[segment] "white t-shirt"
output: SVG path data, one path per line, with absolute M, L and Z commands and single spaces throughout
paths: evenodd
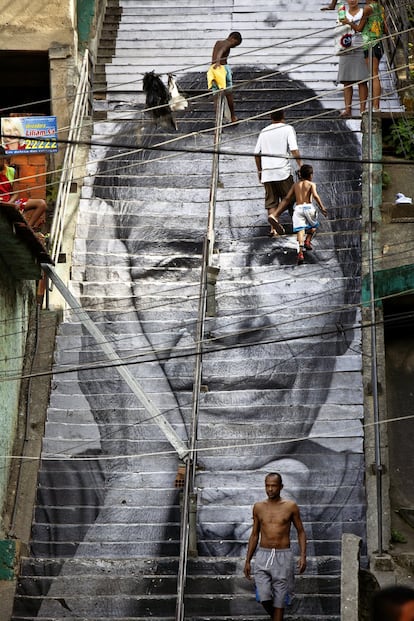
M 275 181 L 281 181 L 288 178 L 292 173 L 292 168 L 289 156 L 292 151 L 298 149 L 296 133 L 293 127 L 280 121 L 279 123 L 272 123 L 264 128 L 260 133 L 256 145 L 254 153 L 261 156 L 262 173 L 261 178 L 262 182 Z M 272 154 L 279 157 L 268 156 Z

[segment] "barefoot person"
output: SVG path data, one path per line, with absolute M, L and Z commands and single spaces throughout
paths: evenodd
M 381 84 L 379 74 L 379 64 L 384 52 L 382 41 L 382 37 L 388 34 L 388 29 L 385 16 L 384 8 L 376 1 L 372 1 L 364 6 L 362 17 L 357 23 L 350 20 L 346 17 L 341 22 L 351 27 L 354 31 L 358 33 L 362 32 L 362 37 L 364 45 L 364 55 L 367 65 L 370 70 L 369 49 L 372 46 L 372 109 L 375 113 L 380 111 Z
M 238 120 L 235 114 L 233 95 L 230 89 L 233 87 L 231 67 L 228 64 L 228 57 L 231 49 L 240 45 L 242 41 L 242 37 L 240 32 L 232 32 L 226 39 L 217 41 L 214 46 L 212 54 L 212 64 L 207 74 L 208 86 L 216 94 L 221 88 L 227 88 L 225 94 L 229 108 L 232 122 L 236 122 Z M 216 97 L 215 104 L 216 106 Z
M 267 500 L 255 503 L 253 509 L 253 525 L 251 534 L 249 539 L 244 571 L 246 578 L 251 579 L 251 560 L 260 541 L 260 546 L 256 553 L 254 575 L 256 586 L 261 603 L 273 621 L 282 621 L 285 606 L 289 604 L 293 589 L 294 576 L 293 555 L 290 546 L 290 531 L 292 522 L 297 531 L 300 554 L 298 565 L 299 573 L 303 573 L 306 567 L 306 537 L 298 507 L 295 502 L 282 498 L 280 494 L 283 487 L 281 474 L 277 473 L 269 473 L 265 479 L 265 485 Z
M 367 82 L 369 75 L 368 68 L 364 56 L 362 35 L 357 31 L 353 34 L 350 26 L 341 24 L 338 17 L 337 27 L 335 28 L 336 35 L 337 54 L 339 58 L 337 82 L 344 85 L 344 102 L 345 106 L 340 115 L 343 119 L 352 116 L 353 85 L 356 84 L 358 88 L 360 107 L 360 112 L 363 113 L 366 109 L 366 104 L 368 97 L 368 87 Z M 345 12 L 346 19 L 351 23 L 357 24 L 361 21 L 363 14 L 363 9 L 359 7 L 358 0 L 348 0 Z

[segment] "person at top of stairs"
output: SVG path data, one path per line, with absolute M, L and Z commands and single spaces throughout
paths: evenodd
M 215 93 L 221 89 L 227 89 L 225 93 L 226 99 L 229 107 L 231 118 L 231 122 L 235 122 L 238 120 L 235 114 L 233 94 L 231 90 L 233 85 L 231 68 L 228 64 L 228 57 L 231 49 L 238 46 L 242 43 L 242 37 L 240 32 L 232 32 L 226 39 L 216 41 L 212 54 L 212 64 L 207 74 L 208 86 Z M 217 98 L 215 97 L 213 102 L 217 103 Z
M 377 113 L 380 109 L 381 85 L 379 74 L 379 64 L 384 53 L 382 41 L 382 37 L 388 34 L 388 29 L 384 9 L 378 2 L 374 1 L 364 7 L 362 18 L 356 23 L 350 20 L 346 17 L 340 21 L 350 26 L 356 32 L 362 32 L 362 37 L 364 45 L 364 54 L 368 67 L 370 63 L 369 54 L 370 47 L 372 47 L 372 110 Z
M 294 577 L 293 554 L 290 548 L 290 531 L 292 523 L 297 530 L 300 553 L 298 564 L 298 573 L 303 573 L 306 568 L 306 536 L 300 514 L 299 508 L 294 501 L 285 499 L 280 496 L 283 487 L 282 478 L 279 473 L 269 473 L 265 479 L 265 488 L 268 499 L 255 503 L 253 509 L 253 526 L 249 540 L 244 570 L 245 576 L 251 579 L 251 559 L 256 551 L 254 575 L 256 586 L 260 600 L 264 608 L 270 615 L 273 621 L 283 621 L 284 607 L 290 603 L 293 590 Z M 256 550 L 260 542 L 260 547 Z
M 368 97 L 368 86 L 367 82 L 369 75 L 367 65 L 365 61 L 362 46 L 362 37 L 358 32 L 353 33 L 352 29 L 348 26 L 342 26 L 339 22 L 336 29 L 337 35 L 337 53 L 339 58 L 338 71 L 338 83 L 344 84 L 344 99 L 345 107 L 340 116 L 346 118 L 352 116 L 353 84 L 356 84 L 358 88 L 361 115 L 366 109 L 366 104 Z M 354 23 L 359 23 L 363 14 L 363 9 L 359 7 L 358 0 L 348 0 L 348 7 L 345 12 L 346 18 Z

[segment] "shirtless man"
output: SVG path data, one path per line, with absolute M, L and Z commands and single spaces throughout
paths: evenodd
M 221 65 L 223 65 L 225 70 L 226 90 L 225 94 L 229 108 L 232 122 L 236 122 L 237 118 L 235 115 L 233 95 L 230 89 L 233 87 L 232 78 L 232 74 L 230 66 L 228 64 L 228 57 L 231 49 L 241 44 L 242 38 L 240 32 L 233 32 L 225 39 L 216 41 L 212 54 L 212 68 L 216 69 Z M 215 94 L 219 89 L 213 84 L 212 90 Z
M 265 479 L 265 488 L 268 499 L 254 504 L 253 511 L 253 528 L 249 539 L 244 572 L 246 578 L 251 579 L 251 560 L 255 552 L 260 538 L 260 546 L 256 553 L 254 575 L 260 602 L 273 621 L 283 621 L 284 607 L 290 603 L 290 597 L 293 591 L 294 572 L 293 561 L 293 554 L 290 548 L 290 531 L 292 522 L 297 531 L 300 554 L 298 565 L 299 573 L 303 573 L 306 567 L 306 537 L 297 503 L 280 497 L 280 493 L 283 487 L 281 474 L 277 473 L 269 473 Z

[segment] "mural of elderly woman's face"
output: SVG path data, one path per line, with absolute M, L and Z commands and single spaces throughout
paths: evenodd
M 321 105 L 314 103 L 286 110 L 287 119 L 295 123 L 303 161 L 313 164 L 315 182 L 329 214 L 316 238 L 313 253 L 301 267 L 295 264 L 296 244 L 294 236 L 269 239 L 263 188 L 258 184 L 252 151 L 259 132 L 269 121 L 267 116 L 224 129 L 216 212 L 216 262 L 220 267 L 215 290 L 216 313 L 206 318 L 200 401 L 196 487 L 199 493 L 198 529 L 200 554 L 242 556 L 251 524 L 251 504 L 263 495 L 263 473 L 276 470 L 283 473 L 284 493 L 309 506 L 303 518 L 328 522 L 338 517 L 337 505 L 360 497 L 360 485 L 347 470 L 347 456 L 355 452 L 362 461 L 359 433 L 348 439 L 344 426 L 360 418 L 360 378 L 337 376 L 332 387 L 333 372 L 354 336 L 345 330 L 356 323 L 358 234 L 353 235 L 349 219 L 359 201 L 359 171 L 356 164 L 339 164 L 328 161 L 337 155 L 356 160 L 359 146 L 342 121 L 331 121 L 325 126 Z M 212 134 L 195 134 L 174 144 L 182 153 L 153 150 L 147 147 L 173 137 L 154 127 L 140 129 L 140 114 L 137 119 L 120 125 L 112 147 L 96 153 L 109 158 L 98 166 L 89 198 L 82 203 L 80 217 L 84 239 L 75 253 L 75 271 L 82 271 L 81 301 L 124 360 L 139 354 L 139 363 L 128 367 L 184 441 L 188 440 L 191 423 L 200 263 L 207 222 L 211 165 Z M 102 495 L 99 499 L 82 463 L 78 476 L 83 505 L 96 506 L 96 517 L 76 551 L 76 556 L 177 555 L 177 528 L 167 523 L 178 520 L 178 491 L 174 487 L 177 457 L 158 428 L 112 368 L 78 371 L 78 380 L 98 429 L 94 447 L 113 460 L 101 462 Z M 275 77 L 247 86 L 234 94 L 240 119 L 309 98 L 313 94 L 302 83 Z M 193 109 L 178 122 L 182 135 L 212 126 L 213 103 Z M 78 361 L 88 364 L 103 357 L 87 336 Z M 204 74 L 185 75 L 182 88 L 204 89 Z M 238 79 L 258 79 L 267 72 L 238 68 Z M 324 419 L 323 433 L 342 438 L 318 440 L 318 419 Z M 137 549 L 131 536 L 139 522 Z M 335 410 L 335 430 L 329 421 Z M 346 221 L 347 234 L 338 234 Z M 301 122 L 300 117 L 323 116 Z
M 306 456 L 324 450 L 318 443 L 300 442 L 313 434 L 320 410 L 328 411 L 335 406 L 329 392 L 336 358 L 348 348 L 337 325 L 348 327 L 355 322 L 355 309 L 344 311 L 345 306 L 355 302 L 355 275 L 357 273 L 354 251 L 359 243 L 349 230 L 346 238 L 335 233 L 358 204 L 359 167 L 330 162 L 339 149 L 342 157 L 356 160 L 359 145 L 342 122 L 330 122 L 326 133 L 322 109 L 318 103 L 290 108 L 285 115 L 295 124 L 304 161 L 314 164 L 314 180 L 329 211 L 305 265 L 295 266 L 296 239 L 292 235 L 277 239 L 268 238 L 262 187 L 257 183 L 252 152 L 258 133 L 269 122 L 268 116 L 224 129 L 216 210 L 217 263 L 221 266 L 215 290 L 216 312 L 214 317 L 206 317 L 201 396 L 197 485 L 204 505 L 200 512 L 200 528 L 212 544 L 201 548 L 208 553 L 242 553 L 251 519 L 243 514 L 234 524 L 216 528 L 211 524 L 203 530 L 202 517 L 208 503 L 235 504 L 242 473 L 255 471 L 262 486 L 263 469 L 283 471 L 286 491 L 290 487 L 300 501 L 300 490 L 308 484 Z M 107 311 L 101 312 L 92 288 L 84 287 L 84 306 L 100 321 L 105 318 L 107 338 L 113 339 L 121 357 L 145 351 L 148 358 L 131 369 L 161 411 L 186 441 L 190 427 L 201 248 L 206 230 L 212 155 L 196 150 L 211 149 L 211 133 L 174 142 L 181 153 L 148 149 L 138 153 L 114 147 L 105 154 L 111 158 L 98 167 L 93 193 L 94 206 L 116 236 L 103 263 L 108 268 L 108 293 L 101 305 Z M 81 384 L 100 429 L 102 449 L 109 454 L 135 454 L 148 451 L 148 442 L 144 443 L 134 397 L 115 379 L 113 370 L 80 372 Z M 299 83 L 276 76 L 235 93 L 240 116 L 253 116 L 289 101 L 307 99 L 312 93 Z M 211 125 L 212 111 L 192 113 L 180 122 L 181 133 L 186 133 Z M 137 123 L 122 127 L 113 142 L 137 147 Z M 140 132 L 139 143 L 148 147 L 171 137 L 154 127 Z M 176 458 L 169 456 L 169 465 L 163 475 L 157 475 L 167 486 L 173 484 Z M 343 386 L 339 408 L 354 401 L 355 386 Z M 154 425 L 150 447 L 155 451 L 165 448 L 165 440 Z M 183 86 L 202 89 L 203 75 L 186 75 Z M 247 69 L 237 71 L 242 80 L 260 78 L 266 73 Z M 210 487 L 218 472 L 227 472 L 228 483 L 219 482 L 213 495 Z M 127 276 L 119 287 L 109 281 L 121 272 Z M 91 361 L 90 342 L 82 354 L 82 362 Z M 339 451 L 348 451 L 346 440 L 337 445 Z M 321 119 L 301 121 L 298 118 L 322 115 Z M 266 100 L 273 79 L 273 101 Z M 85 246 L 99 248 L 99 237 Z M 124 471 L 138 466 L 123 461 Z M 116 411 L 116 429 L 112 415 Z

